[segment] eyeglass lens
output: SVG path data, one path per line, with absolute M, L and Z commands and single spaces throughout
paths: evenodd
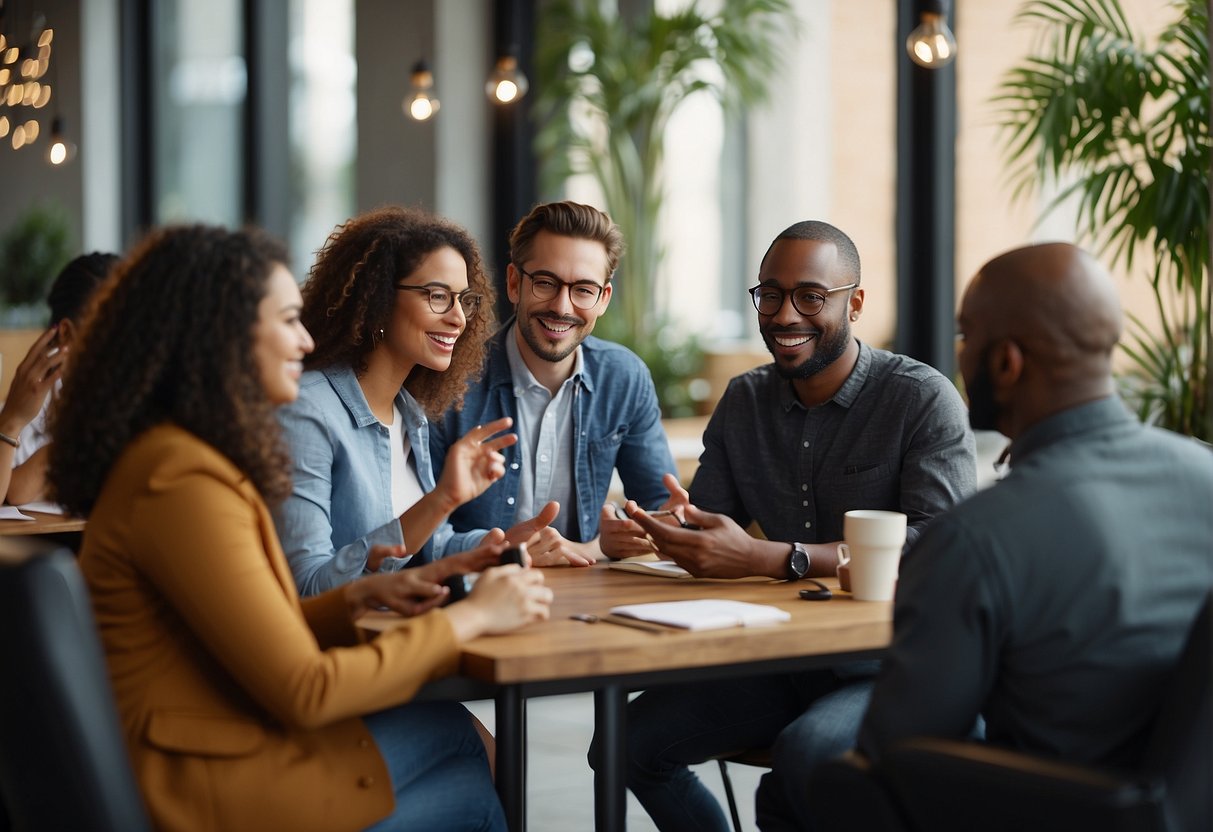
M 793 306 L 799 314 L 806 316 L 814 316 L 820 312 L 825 302 L 825 297 L 819 293 L 806 287 L 794 289 L 790 293 L 781 288 L 772 286 L 759 286 L 752 290 L 752 296 L 755 307 L 760 314 L 767 315 L 773 315 L 778 313 L 783 304 L 787 294 L 791 294 Z
M 520 268 L 519 270 L 531 280 L 532 293 L 537 300 L 551 300 L 560 292 L 563 287 L 568 287 L 570 299 L 573 306 L 582 309 L 592 308 L 600 299 L 604 287 L 593 282 L 582 282 L 570 283 L 544 275 L 533 275 Z

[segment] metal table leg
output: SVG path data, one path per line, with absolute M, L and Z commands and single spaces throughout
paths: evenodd
M 507 825 L 511 832 L 526 832 L 526 701 L 519 686 L 506 685 L 499 689 L 495 701 L 496 725 L 496 789 L 503 806 Z
M 595 712 L 595 729 L 599 742 L 600 757 L 595 774 L 595 829 L 599 832 L 624 832 L 626 818 L 625 741 L 627 690 L 620 685 L 608 685 L 594 692 Z

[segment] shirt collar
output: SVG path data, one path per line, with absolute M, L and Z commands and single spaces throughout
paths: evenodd
M 1038 422 L 1025 431 L 1011 443 L 1009 457 L 1012 467 L 1043 448 L 1070 437 L 1112 425 L 1135 423 L 1136 421 L 1118 396 L 1112 395 L 1064 410 Z
M 517 321 L 507 330 L 504 337 L 506 354 L 514 384 L 514 391 L 516 396 L 520 396 L 525 390 L 535 387 L 546 389 L 543 385 L 539 383 L 525 363 L 518 345 L 515 330 L 517 326 Z M 581 380 L 584 367 L 583 351 L 580 344 L 574 354 L 575 361 L 572 374 L 565 382 Z
M 359 428 L 379 423 L 378 419 L 371 411 L 353 369 L 347 365 L 326 367 L 321 371 L 329 381 L 334 390 L 351 414 L 356 424 Z M 395 403 L 403 414 L 405 429 L 415 429 L 427 421 L 424 411 L 412 395 L 402 387 L 395 398 Z
M 854 368 L 840 387 L 829 400 L 845 408 L 849 408 L 857 398 L 865 383 L 871 368 L 872 356 L 871 348 L 862 342 L 857 340 L 859 352 Z M 781 405 L 786 413 L 796 406 L 806 409 L 800 401 L 791 380 L 787 380 L 781 390 Z

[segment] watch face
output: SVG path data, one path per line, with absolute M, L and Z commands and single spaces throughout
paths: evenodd
M 795 544 L 789 558 L 789 577 L 792 579 L 798 579 L 804 577 L 807 573 L 809 565 L 809 561 L 807 553 L 801 546 Z

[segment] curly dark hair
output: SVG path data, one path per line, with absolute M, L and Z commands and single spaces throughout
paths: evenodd
M 488 340 L 495 328 L 494 292 L 475 241 L 462 227 L 421 210 L 387 205 L 348 220 L 332 233 L 319 253 L 303 290 L 302 321 L 315 340 L 316 348 L 304 361 L 309 369 L 348 364 L 360 376 L 366 371 L 366 357 L 377 344 L 372 334 L 387 327 L 395 308 L 398 282 L 413 272 L 427 255 L 447 246 L 459 253 L 467 265 L 469 290 L 485 295 L 478 314 L 468 320 L 465 331 L 457 341 L 449 368 L 444 373 L 417 365 L 404 384 L 432 419 L 440 417 L 448 408 L 460 406 L 469 384 L 480 376 Z
M 291 492 L 290 459 L 269 399 L 263 389 L 253 352 L 253 330 L 272 269 L 287 262 L 286 248 L 262 232 L 197 225 L 166 228 L 151 233 L 112 273 L 100 289 L 84 320 L 79 345 L 73 349 L 61 394 L 52 414 L 49 477 L 57 500 L 82 517 L 91 510 L 113 465 L 129 443 L 149 428 L 164 422 L 176 423 L 223 453 L 248 477 L 268 502 L 278 502 Z

